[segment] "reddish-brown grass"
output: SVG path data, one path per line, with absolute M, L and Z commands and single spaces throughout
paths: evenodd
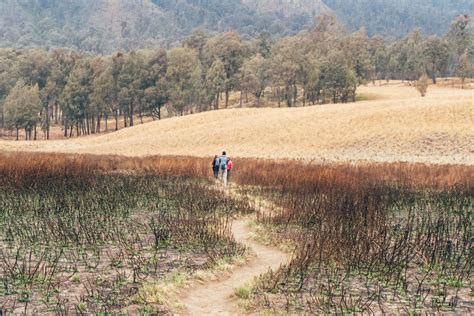
M 443 188 L 456 186 L 472 187 L 474 180 L 474 167 L 464 165 L 433 165 L 417 163 L 366 163 L 352 164 L 348 163 L 330 164 L 312 164 L 291 160 L 276 160 L 254 159 L 247 158 L 234 160 L 233 181 L 243 185 L 278 186 L 284 183 L 289 186 L 306 182 L 310 183 L 323 179 L 330 179 L 340 184 L 349 182 L 354 183 L 381 182 L 414 187 L 424 187 Z M 118 172 L 129 172 L 150 174 L 162 176 L 173 176 L 199 178 L 208 179 L 211 175 L 211 159 L 205 158 L 173 156 L 156 156 L 140 158 L 113 156 L 79 155 L 39 153 L 0 153 L 0 185 L 21 185 L 38 177 L 45 174 L 49 177 L 62 176 L 86 177 L 91 174 Z

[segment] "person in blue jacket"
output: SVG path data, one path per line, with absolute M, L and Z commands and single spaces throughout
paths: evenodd
M 225 151 L 221 154 L 223 155 L 219 157 L 219 171 L 220 179 L 224 185 L 227 185 L 227 155 Z
M 219 173 L 220 163 L 219 159 L 217 155 L 216 154 L 212 162 L 212 168 L 214 176 L 215 179 L 217 180 L 219 176 Z

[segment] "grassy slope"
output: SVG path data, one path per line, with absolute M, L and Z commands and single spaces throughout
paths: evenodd
M 141 156 L 161 154 L 175 155 L 209 156 L 225 149 L 232 155 L 242 157 L 287 158 L 300 158 L 309 160 L 350 161 L 356 160 L 397 161 L 474 164 L 474 107 L 473 90 L 464 90 L 441 87 L 431 87 L 426 98 L 420 98 L 415 89 L 398 83 L 380 87 L 362 87 L 359 92 L 377 100 L 346 104 L 329 105 L 287 109 L 266 108 L 258 109 L 232 109 L 204 113 L 150 123 L 109 134 L 75 139 L 44 142 L 14 142 L 0 141 L 0 150 L 43 151 Z

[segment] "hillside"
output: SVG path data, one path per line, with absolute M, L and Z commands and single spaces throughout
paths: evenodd
M 323 13 L 329 13 L 332 11 L 324 4 L 323 0 L 301 0 L 297 1 L 293 0 L 261 0 L 257 1 L 253 0 L 241 0 L 244 4 L 251 8 L 261 12 L 279 12 L 282 16 L 302 15 L 306 14 L 312 16 L 316 16 Z
M 425 34 L 436 34 L 440 35 L 447 32 L 454 18 L 461 14 L 467 14 L 471 16 L 474 12 L 474 1 L 470 0 L 399 0 L 395 1 L 391 0 L 324 0 L 325 4 L 334 11 L 340 20 L 351 30 L 356 30 L 363 26 L 367 29 L 369 34 L 378 34 L 390 38 L 403 36 L 416 28 L 421 28 Z
M 367 28 L 369 34 L 380 34 L 390 37 L 401 37 L 416 27 L 420 27 L 428 34 L 443 34 L 449 29 L 450 23 L 457 14 L 474 12 L 474 3 L 469 0 L 448 1 L 444 0 L 403 0 L 399 1 L 383 0 L 372 1 L 358 0 L 264 0 L 260 1 L 242 0 L 92 0 L 73 1 L 69 0 L 39 0 L 27 1 L 5 0 L 0 2 L 0 47 L 26 48 L 35 47 L 64 47 L 91 52 L 108 53 L 121 49 L 129 50 L 133 49 L 175 45 L 191 34 L 194 28 L 203 28 L 211 34 L 228 31 L 237 31 L 246 39 L 257 37 L 262 32 L 267 32 L 277 37 L 295 34 L 313 27 L 313 17 L 325 13 L 333 13 L 352 30 L 356 30 L 363 26 Z
M 397 161 L 474 164 L 474 111 L 472 90 L 463 90 L 431 86 L 427 97 L 421 99 L 414 88 L 395 83 L 385 86 L 361 87 L 360 94 L 377 100 L 346 104 L 332 104 L 302 108 L 290 108 L 234 109 L 209 112 L 150 123 L 105 135 L 76 139 L 45 142 L 0 142 L 0 150 L 63 152 L 75 153 L 116 154 L 129 156 L 164 155 L 181 155 L 210 156 L 226 149 L 231 155 L 242 157 L 289 158 L 322 161 L 352 161 L 356 160 Z

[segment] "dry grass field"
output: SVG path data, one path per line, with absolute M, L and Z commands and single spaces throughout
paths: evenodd
M 76 139 L 28 142 L 0 141 L 0 151 L 24 151 L 109 154 L 132 156 L 165 155 L 185 155 L 207 157 L 226 149 L 232 156 L 246 157 L 303 159 L 313 161 L 358 161 L 363 160 L 391 162 L 395 161 L 474 164 L 474 93 L 472 89 L 460 89 L 447 86 L 430 86 L 427 97 L 421 98 L 414 88 L 398 82 L 380 86 L 371 85 L 359 88 L 360 102 L 347 104 L 332 104 L 293 108 L 254 108 L 222 110 L 163 120 L 129 128 L 113 133 Z

